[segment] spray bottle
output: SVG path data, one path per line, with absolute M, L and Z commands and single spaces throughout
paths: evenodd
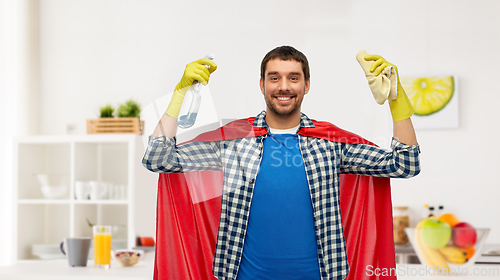
M 183 104 L 182 104 L 179 116 L 177 123 L 178 127 L 184 129 L 189 128 L 194 125 L 197 117 L 198 112 L 201 102 L 201 92 L 202 84 L 197 81 L 194 81 L 190 88 L 186 93 Z M 215 58 L 214 54 L 210 54 L 204 57 L 204 58 L 212 60 Z M 204 65 L 208 68 L 207 69 L 211 66 L 208 65 Z

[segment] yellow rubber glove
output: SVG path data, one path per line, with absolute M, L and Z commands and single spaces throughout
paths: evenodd
M 187 91 L 196 80 L 204 85 L 207 85 L 211 73 L 212 73 L 217 69 L 217 65 L 210 59 L 203 58 L 196 61 L 189 63 L 186 67 L 183 75 L 179 83 L 177 84 L 169 105 L 166 110 L 166 114 L 167 114 L 175 118 L 177 118 L 181 108 L 183 100 Z M 209 66 L 207 70 L 207 66 Z
M 404 90 L 400 82 L 399 77 L 398 69 L 395 65 L 388 62 L 382 57 L 378 55 L 368 55 L 363 58 L 367 61 L 375 61 L 370 68 L 370 72 L 374 72 L 374 76 L 378 76 L 386 67 L 390 66 L 394 67 L 397 75 L 397 96 L 395 100 L 389 100 L 389 104 L 391 111 L 392 117 L 394 122 L 400 121 L 409 118 L 413 115 L 414 111 L 413 107 Z

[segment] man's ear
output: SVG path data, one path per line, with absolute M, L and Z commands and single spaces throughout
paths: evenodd
M 305 82 L 304 93 L 305 94 L 307 94 L 309 92 L 310 86 L 310 79 L 309 79 Z
M 260 82 L 260 88 L 263 95 L 265 95 L 264 81 L 261 77 Z

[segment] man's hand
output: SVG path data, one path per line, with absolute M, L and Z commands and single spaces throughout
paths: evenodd
M 208 81 L 211 73 L 212 73 L 217 69 L 217 65 L 210 59 L 203 58 L 196 61 L 189 63 L 186 67 L 183 75 L 180 81 L 177 85 L 173 94 L 169 105 L 165 113 L 175 118 L 177 118 L 181 108 L 183 100 L 187 91 L 196 80 L 204 85 L 208 84 Z
M 411 117 L 414 112 L 413 108 L 410 101 L 407 96 L 400 82 L 399 77 L 398 69 L 395 65 L 390 63 L 383 58 L 379 55 L 368 55 L 363 58 L 367 61 L 375 61 L 370 68 L 370 72 L 374 72 L 374 75 L 377 76 L 387 67 L 393 66 L 395 70 L 397 77 L 397 96 L 395 100 L 389 100 L 389 103 L 394 123 Z
M 196 61 L 189 63 L 186 67 L 183 75 L 180 81 L 177 85 L 175 90 L 185 94 L 191 85 L 196 81 L 197 81 L 205 85 L 207 84 L 211 73 L 212 73 L 217 69 L 217 65 L 210 59 L 203 58 Z
M 377 76 L 387 67 L 390 66 L 394 67 L 395 71 L 398 76 L 398 71 L 396 66 L 395 65 L 390 63 L 384 59 L 384 58 L 379 55 L 368 55 L 363 58 L 367 61 L 376 61 L 371 65 L 370 70 L 370 72 L 374 72 L 374 75 Z M 398 83 L 399 81 L 399 75 L 398 77 Z

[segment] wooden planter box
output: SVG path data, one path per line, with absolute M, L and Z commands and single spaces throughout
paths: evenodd
M 143 135 L 144 121 L 140 121 L 139 118 L 101 118 L 97 119 L 87 119 L 87 134 L 98 134 L 121 133 L 130 133 Z

